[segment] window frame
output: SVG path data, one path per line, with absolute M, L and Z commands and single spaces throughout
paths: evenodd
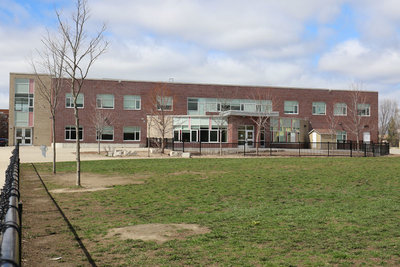
M 115 99 L 114 94 L 97 94 L 96 97 L 96 108 L 101 109 L 114 109 L 115 107 Z M 112 107 L 104 107 L 102 96 L 112 96 Z M 99 99 L 101 104 L 99 107 Z
M 123 141 L 126 142 L 130 142 L 135 141 L 133 142 L 141 141 L 141 127 L 139 126 L 124 126 L 123 129 Z M 125 139 L 125 133 L 133 133 L 135 139 Z M 127 132 L 124 130 L 128 128 L 138 128 L 138 130 L 131 132 Z M 136 134 L 138 134 L 138 139 L 136 139 Z
M 197 98 L 188 98 L 187 101 L 187 110 L 190 111 L 198 111 L 199 109 L 199 99 Z M 190 104 L 196 104 L 196 109 L 189 109 Z
M 371 105 L 366 103 L 359 103 L 361 104 L 357 104 L 357 115 L 363 117 L 370 117 L 371 111 Z M 367 111 L 368 111 L 366 115 L 362 113 L 366 111 Z M 362 106 L 365 108 L 360 109 L 360 106 Z
M 68 140 L 67 137 L 67 127 L 71 128 L 69 130 L 69 134 L 71 138 L 72 129 L 75 131 L 75 126 L 71 125 L 66 125 L 64 128 L 64 140 L 69 141 L 76 141 L 76 138 L 75 139 L 69 138 Z M 81 141 L 83 141 L 84 137 L 84 131 L 83 126 L 79 126 L 78 133 L 78 138 L 79 136 L 79 132 L 82 132 L 82 138 L 78 139 Z M 76 136 L 76 132 L 75 135 Z
M 297 115 L 299 114 L 299 102 L 294 100 L 292 101 L 291 99 L 290 101 L 288 100 L 286 101 L 284 101 L 284 114 L 288 114 Z M 292 105 L 292 107 L 296 107 L 296 111 L 298 112 L 288 112 L 286 109 L 286 104 L 287 102 L 296 103 L 296 105 Z
M 343 103 L 335 103 L 333 112 L 334 114 L 334 116 L 347 116 L 347 104 L 342 102 Z M 344 107 L 345 109 L 345 113 L 341 112 L 340 114 L 335 112 L 337 111 L 336 110 L 340 109 L 342 112 Z
M 141 110 L 142 107 L 141 102 L 141 96 L 139 95 L 124 95 L 123 98 L 123 109 L 126 110 Z M 129 108 L 125 106 L 126 101 L 133 101 L 134 103 L 134 108 Z M 127 100 L 126 97 L 132 97 L 132 100 Z M 139 108 L 137 108 L 137 104 L 139 101 Z M 97 100 L 96 101 L 97 103 Z
M 156 107 L 158 111 L 173 111 L 173 97 L 171 96 L 157 96 L 156 99 Z M 171 101 L 170 109 L 165 108 L 166 106 L 163 99 L 170 99 Z M 164 108 L 162 108 L 163 106 Z
M 115 130 L 114 132 L 114 126 L 105 126 L 104 128 L 103 126 L 103 131 L 101 135 L 100 140 L 101 141 L 111 142 L 114 141 L 115 133 L 114 135 Z M 105 129 L 104 131 L 105 128 L 112 128 L 112 138 L 111 140 L 105 139 L 103 139 L 103 135 L 106 133 L 104 133 Z M 96 141 L 99 141 L 98 135 L 96 130 Z
M 316 115 L 317 116 L 322 115 L 326 115 L 326 103 L 321 101 L 317 102 L 312 102 L 312 115 Z M 324 108 L 324 112 L 322 113 L 317 113 L 317 111 L 316 113 L 317 109 L 319 109 L 319 105 L 318 107 L 319 104 L 323 104 Z
M 71 93 L 66 93 L 65 100 L 65 108 L 74 108 L 74 106 L 73 97 Z M 80 104 L 81 103 L 77 103 L 77 104 L 78 108 L 77 106 L 78 109 L 83 109 L 84 107 L 84 94 L 80 93 L 79 93 L 77 98 L 77 102 L 79 102 L 78 101 L 81 96 L 82 100 L 82 104 L 81 105 L 83 106 L 79 106 Z M 68 100 L 69 98 L 70 105 L 68 106 L 67 102 Z

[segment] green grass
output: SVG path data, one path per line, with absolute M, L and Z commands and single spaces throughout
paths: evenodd
M 233 265 L 237 266 L 270 265 L 309 265 L 313 266 L 334 265 L 400 265 L 400 158 L 376 158 L 305 158 L 229 159 L 163 159 L 102 161 L 82 162 L 82 171 L 111 175 L 145 174 L 150 176 L 143 185 L 116 186 L 111 190 L 86 193 L 55 195 L 61 206 L 65 210 L 99 266 L 119 262 L 122 265 Z M 135 240 L 120 241 L 116 238 L 104 242 L 105 235 L 110 228 L 149 223 L 194 223 L 211 228 L 211 233 L 189 237 L 185 240 L 175 240 L 160 244 Z M 62 163 L 58 165 L 58 172 L 74 172 L 75 163 Z M 51 164 L 39 164 L 39 172 L 50 172 Z

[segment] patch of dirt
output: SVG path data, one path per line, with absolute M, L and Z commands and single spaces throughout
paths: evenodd
M 89 188 L 85 188 L 84 187 L 75 189 L 69 188 L 62 188 L 58 189 L 50 190 L 51 193 L 71 193 L 88 192 L 92 192 L 106 190 L 111 189 L 111 187 L 107 187 Z
M 21 200 L 23 203 L 22 246 L 22 266 L 90 266 L 83 252 L 79 247 L 77 242 L 72 235 L 60 213 L 45 191 L 40 181 L 31 167 L 21 168 L 21 182 L 20 186 L 21 194 Z
M 81 185 L 84 189 L 69 189 L 72 190 L 77 190 L 80 192 L 83 190 L 88 190 L 100 188 L 104 188 L 111 187 L 116 185 L 139 184 L 144 184 L 149 175 L 143 175 L 121 176 L 114 176 L 97 174 L 89 173 L 81 173 Z M 58 173 L 55 175 L 52 174 L 42 175 L 43 179 L 55 184 L 66 187 L 70 187 L 75 185 L 76 175 L 75 173 Z M 104 189 L 97 189 L 100 190 L 106 190 Z
M 62 188 L 50 190 L 51 193 L 57 193 L 55 194 L 62 193 L 74 193 L 87 192 L 91 192 L 107 190 L 112 189 L 112 187 L 95 187 L 89 188 L 85 187 L 82 187 L 78 188 Z M 130 184 L 143 184 L 146 182 L 142 181 L 136 181 L 129 183 Z
M 207 227 L 203 227 L 195 224 L 146 224 L 142 225 L 138 225 L 120 228 L 110 229 L 106 237 L 110 237 L 117 236 L 121 239 L 125 240 L 130 239 L 148 241 L 154 241 L 158 243 L 163 243 L 170 240 L 179 239 L 184 239 L 189 236 L 208 233 L 211 231 Z

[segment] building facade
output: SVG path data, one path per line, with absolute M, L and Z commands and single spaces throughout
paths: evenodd
M 160 137 L 160 118 L 163 118 L 165 137 L 173 138 L 177 141 L 213 143 L 238 143 L 245 142 L 250 145 L 254 142 L 261 141 L 288 143 L 299 142 L 309 142 L 316 133 L 329 131 L 332 141 L 354 140 L 358 139 L 368 142 L 378 142 L 378 92 L 359 92 L 339 90 L 227 85 L 176 83 L 87 79 L 77 101 L 80 120 L 80 130 L 76 133 L 74 115 L 73 100 L 67 81 L 59 96 L 56 117 L 56 132 L 55 137 L 57 145 L 64 146 L 72 145 L 79 136 L 84 146 L 95 146 L 99 138 L 104 145 L 119 145 L 135 147 L 145 146 L 147 137 Z M 40 93 L 41 88 L 34 75 L 10 73 L 10 87 L 9 144 L 13 145 L 17 142 L 23 145 L 51 145 L 51 120 L 48 105 Z M 106 124 L 102 124 L 99 132 L 98 117 L 105 118 Z M 47 76 L 42 76 L 50 83 L 52 79 Z

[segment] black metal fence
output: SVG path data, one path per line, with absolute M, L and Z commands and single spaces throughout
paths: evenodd
M 21 234 L 22 204 L 20 203 L 19 180 L 19 146 L 17 145 L 13 151 L 10 159 L 10 163 L 5 173 L 5 182 L 0 195 L 0 222 L 1 236 L 0 259 L 0 266 L 21 266 Z
M 388 143 L 370 143 L 350 141 L 340 142 L 301 142 L 285 143 L 263 142 L 245 142 L 245 141 L 233 143 L 213 143 L 191 142 L 178 142 L 171 139 L 164 139 L 164 148 L 175 151 L 190 152 L 194 154 L 220 154 L 224 155 L 233 154 L 241 154 L 245 156 L 296 156 L 300 157 L 309 156 L 325 156 L 329 157 L 334 156 L 357 157 L 370 157 L 388 155 L 390 152 Z M 161 147 L 161 139 L 149 139 L 150 147 Z

